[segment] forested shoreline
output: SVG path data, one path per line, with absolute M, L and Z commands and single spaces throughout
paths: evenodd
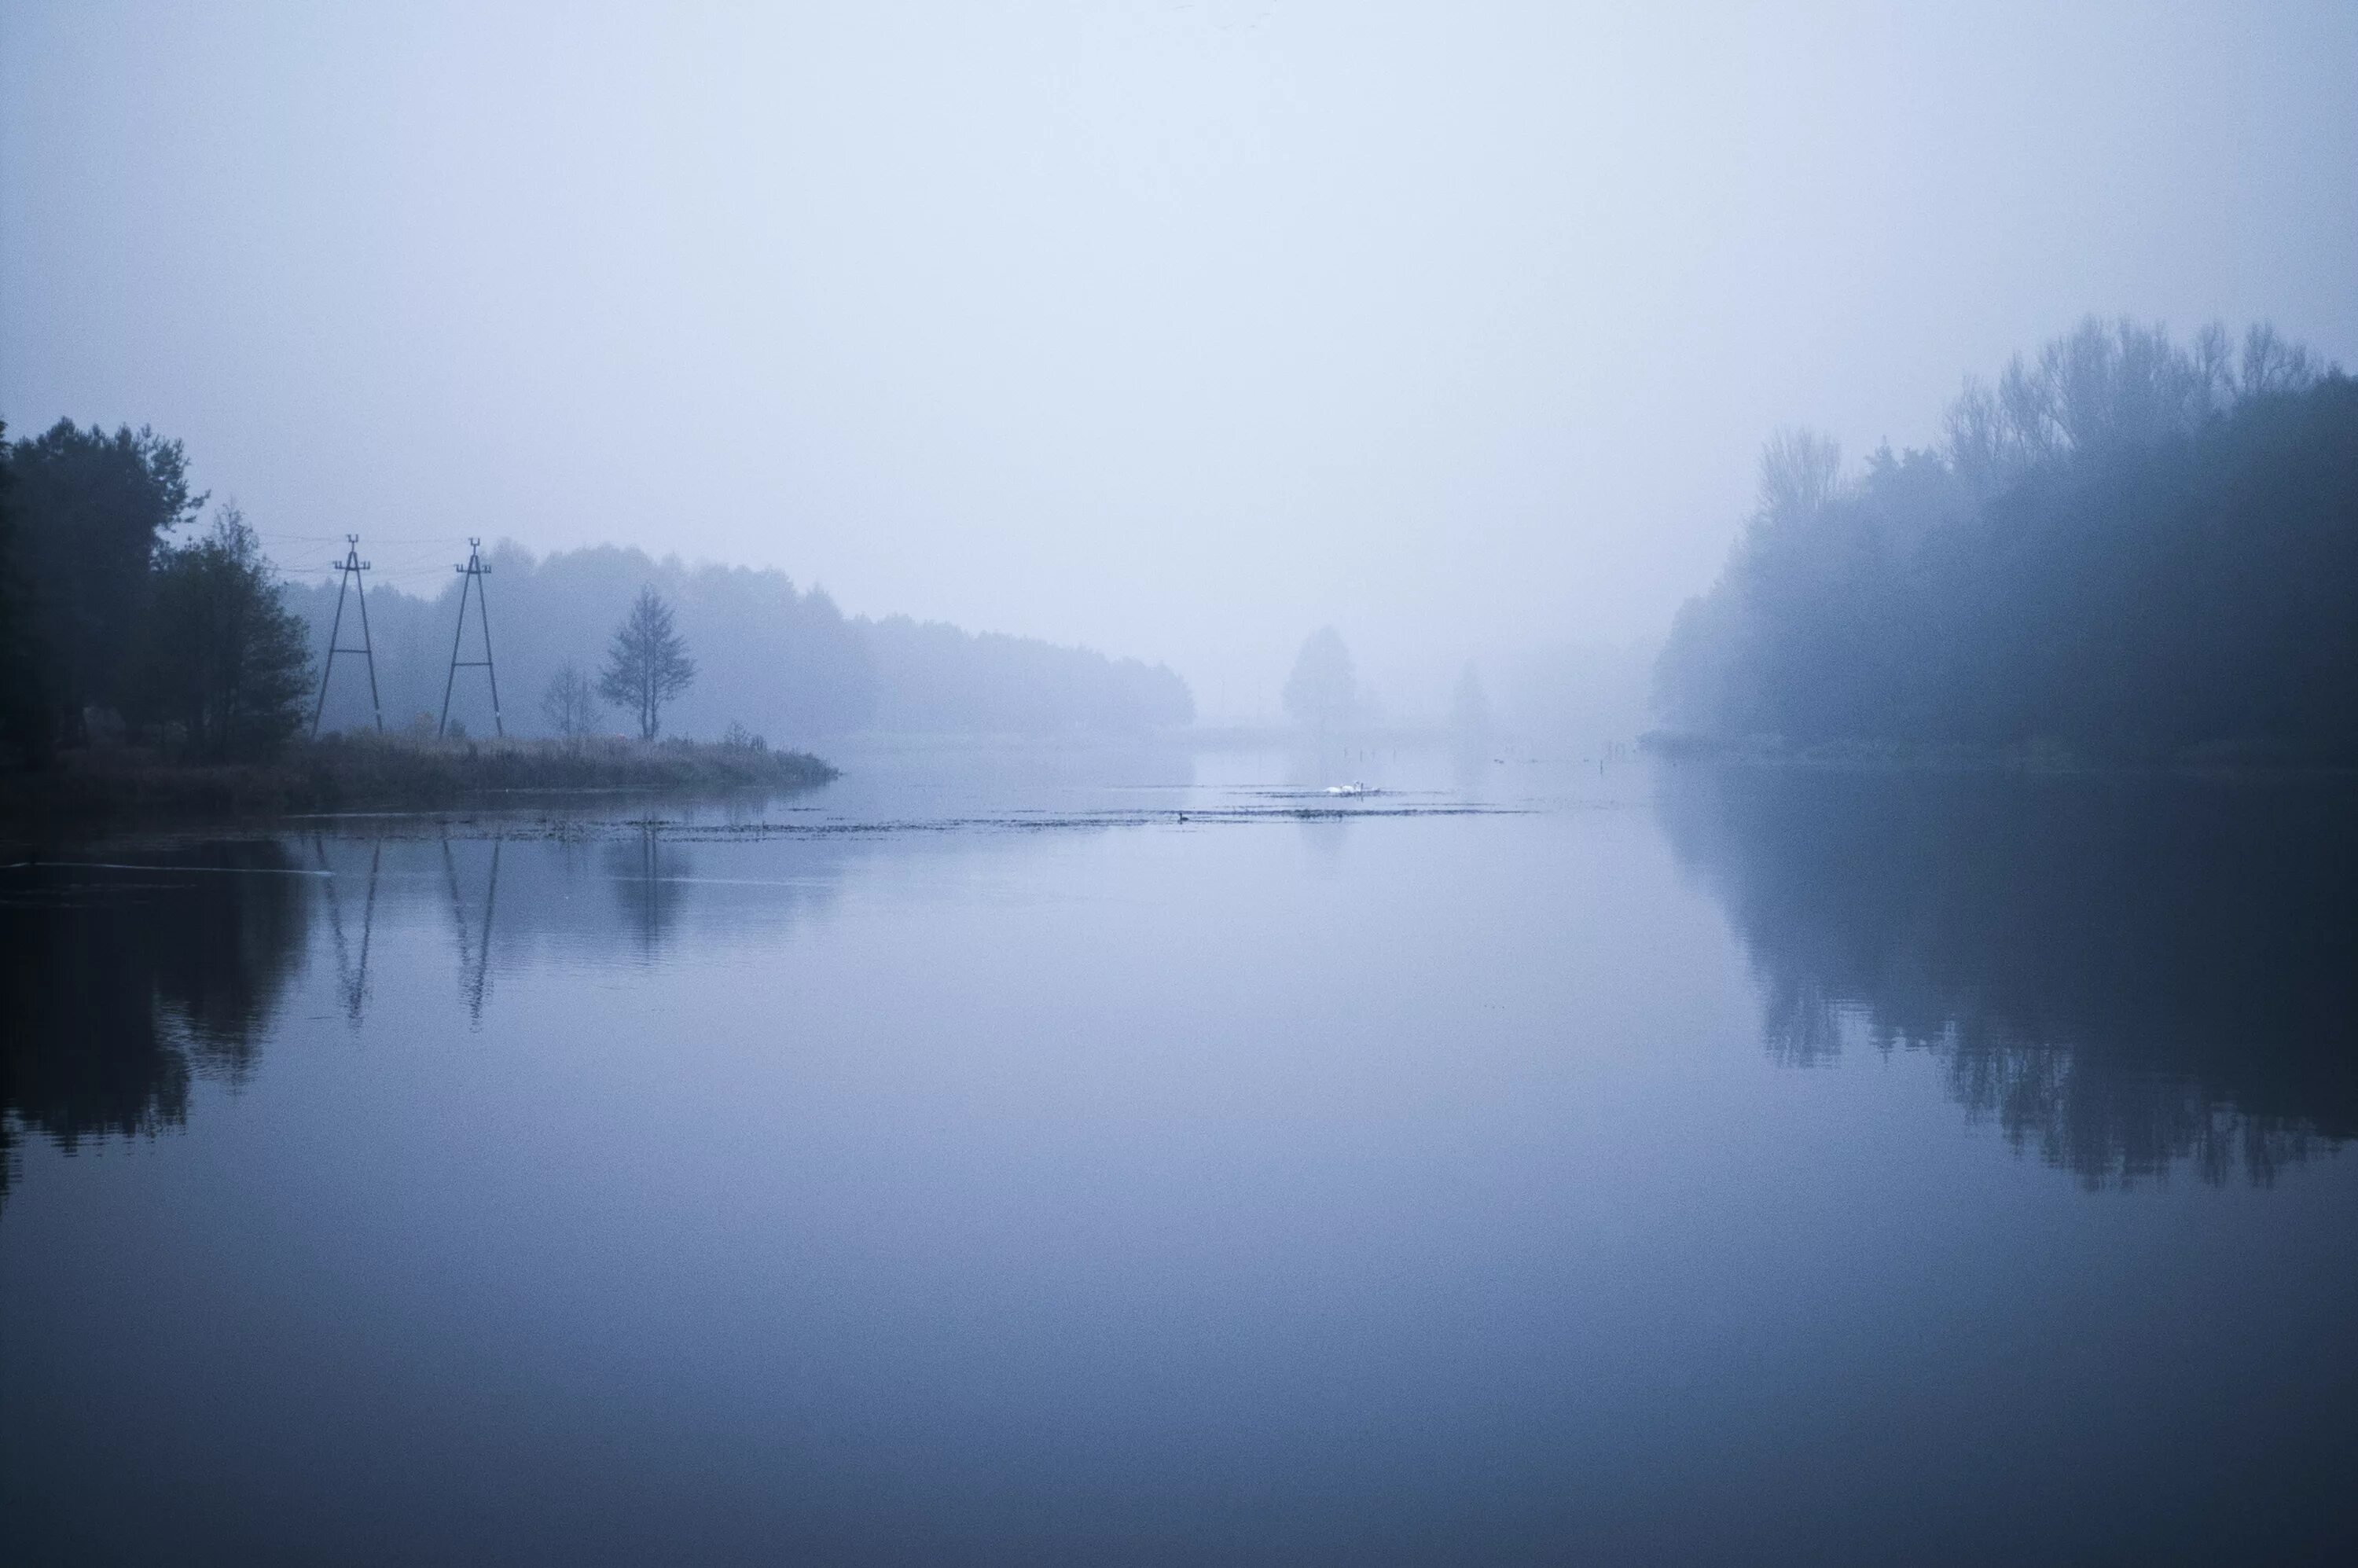
M 1714 587 L 1681 611 L 1657 668 L 1658 744 L 1784 754 L 2011 757 L 2092 764 L 2202 762 L 2358 763 L 2358 383 L 2259 326 L 2235 344 L 2215 326 L 2181 346 L 2159 328 L 2091 320 L 2028 359 L 2017 357 L 1993 387 L 1969 379 L 1936 449 L 1875 451 L 1860 472 L 1845 475 L 1834 443 L 1807 431 L 1780 432 L 1762 456 L 1760 501 Z
M 536 557 L 512 544 L 492 548 L 481 573 L 409 572 L 441 579 L 441 591 L 421 596 L 361 574 L 291 582 L 281 568 L 316 572 L 321 561 L 273 561 L 242 511 L 195 490 L 182 444 L 147 430 L 59 423 L 35 438 L 0 440 L 0 798 L 11 810 L 170 805 L 296 807 L 414 798 L 439 802 L 460 789 L 710 787 L 810 783 L 832 772 L 792 745 L 862 730 L 1044 734 L 1185 725 L 1194 718 L 1186 685 L 1166 667 L 1026 639 L 891 619 L 846 618 L 823 591 L 800 589 L 781 572 L 654 559 L 639 550 L 600 546 Z M 443 540 L 410 541 L 410 553 L 454 554 Z

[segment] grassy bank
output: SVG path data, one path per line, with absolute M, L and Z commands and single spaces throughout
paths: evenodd
M 757 746 L 672 741 L 644 743 L 616 739 L 452 741 L 366 735 L 294 744 L 268 762 L 214 764 L 190 762 L 136 748 L 100 748 L 63 754 L 50 769 L 0 776 L 0 816 L 13 822 L 246 816 L 352 809 L 437 809 L 512 796 L 600 793 L 692 795 L 756 789 L 793 789 L 835 778 L 837 770 L 813 755 Z

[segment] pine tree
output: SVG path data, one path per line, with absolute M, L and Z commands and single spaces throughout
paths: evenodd
M 307 626 L 282 603 L 273 571 L 254 533 L 235 507 L 224 506 L 208 536 L 163 553 L 154 571 L 148 607 L 135 643 L 129 703 L 135 718 L 176 726 L 189 751 L 209 760 L 259 755 L 274 750 L 299 728 L 310 681 Z

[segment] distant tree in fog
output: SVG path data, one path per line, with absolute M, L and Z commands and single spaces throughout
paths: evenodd
M 607 665 L 597 687 L 600 695 L 612 704 L 636 715 L 642 739 L 651 741 L 659 734 L 662 706 L 689 687 L 697 668 L 687 655 L 684 643 L 674 629 L 672 611 L 651 588 L 643 588 L 628 616 L 612 636 Z
M 1492 728 L 1492 716 L 1488 698 L 1476 665 L 1469 660 L 1463 669 L 1454 690 L 1450 716 L 1451 731 L 1461 739 L 1475 740 L 1487 736 Z
M 1286 714 L 1307 728 L 1323 731 L 1350 723 L 1359 708 L 1358 692 L 1352 659 L 1343 640 L 1331 625 L 1313 633 L 1303 643 L 1282 695 Z
M 599 693 L 579 666 L 568 661 L 549 678 L 541 700 L 542 712 L 558 736 L 575 740 L 591 733 L 595 727 L 600 701 Z

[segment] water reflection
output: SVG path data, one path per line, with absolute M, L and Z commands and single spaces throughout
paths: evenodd
M 343 1000 L 350 1022 L 358 1025 L 370 994 L 368 973 L 384 850 L 382 836 L 371 840 L 357 918 L 357 939 L 348 934 L 344 893 L 324 835 L 312 836 L 313 860 L 323 875 L 326 907 L 338 974 L 338 992 Z
M 98 866 L 27 865 L 8 869 L 0 885 L 0 1195 L 14 1171 L 16 1139 L 27 1130 L 44 1133 L 70 1152 L 85 1139 L 146 1134 L 185 1121 L 191 1076 L 217 1076 L 240 1082 L 252 1071 L 256 1038 L 278 1005 L 305 946 L 315 881 L 278 842 L 250 841 L 145 849 Z
M 665 843 L 659 823 L 641 822 L 629 837 L 607 847 L 604 853 L 605 872 L 625 925 L 643 958 L 654 958 L 663 950 L 677 923 L 690 879 L 696 873 L 691 854 L 682 846 Z
M 460 1002 L 475 1026 L 483 1025 L 503 966 L 531 962 L 541 944 L 660 957 L 702 893 L 718 936 L 765 940 L 832 892 L 860 842 L 813 837 L 747 841 L 739 859 L 758 873 L 698 887 L 693 851 L 672 837 L 708 829 L 672 823 L 558 824 L 496 820 L 464 823 L 385 822 L 367 832 L 182 844 L 96 847 L 0 871 L 0 1199 L 16 1175 L 21 1138 L 42 1133 L 70 1153 L 89 1139 L 147 1134 L 186 1124 L 193 1077 L 243 1081 L 296 972 L 316 958 L 347 1026 L 362 1028 L 376 1000 L 373 973 L 399 931 L 438 932 Z
M 1665 778 L 1660 811 L 1676 849 L 1724 902 L 1764 989 L 1764 1034 L 1779 1061 L 1809 1065 L 1858 1045 L 1937 1054 L 1957 1101 L 2092 1186 L 2133 1183 L 2187 1163 L 2215 1183 L 2238 1171 L 2265 1184 L 2282 1165 L 2358 1131 L 2358 820 L 2347 784 L 1682 769 Z
M 487 866 L 478 880 L 470 876 L 468 887 L 481 886 L 481 908 L 471 910 L 470 894 L 462 891 L 460 874 L 449 833 L 442 834 L 440 849 L 458 955 L 460 989 L 473 1025 L 481 1025 L 490 978 L 491 941 L 495 917 L 503 837 L 495 833 L 490 839 Z

